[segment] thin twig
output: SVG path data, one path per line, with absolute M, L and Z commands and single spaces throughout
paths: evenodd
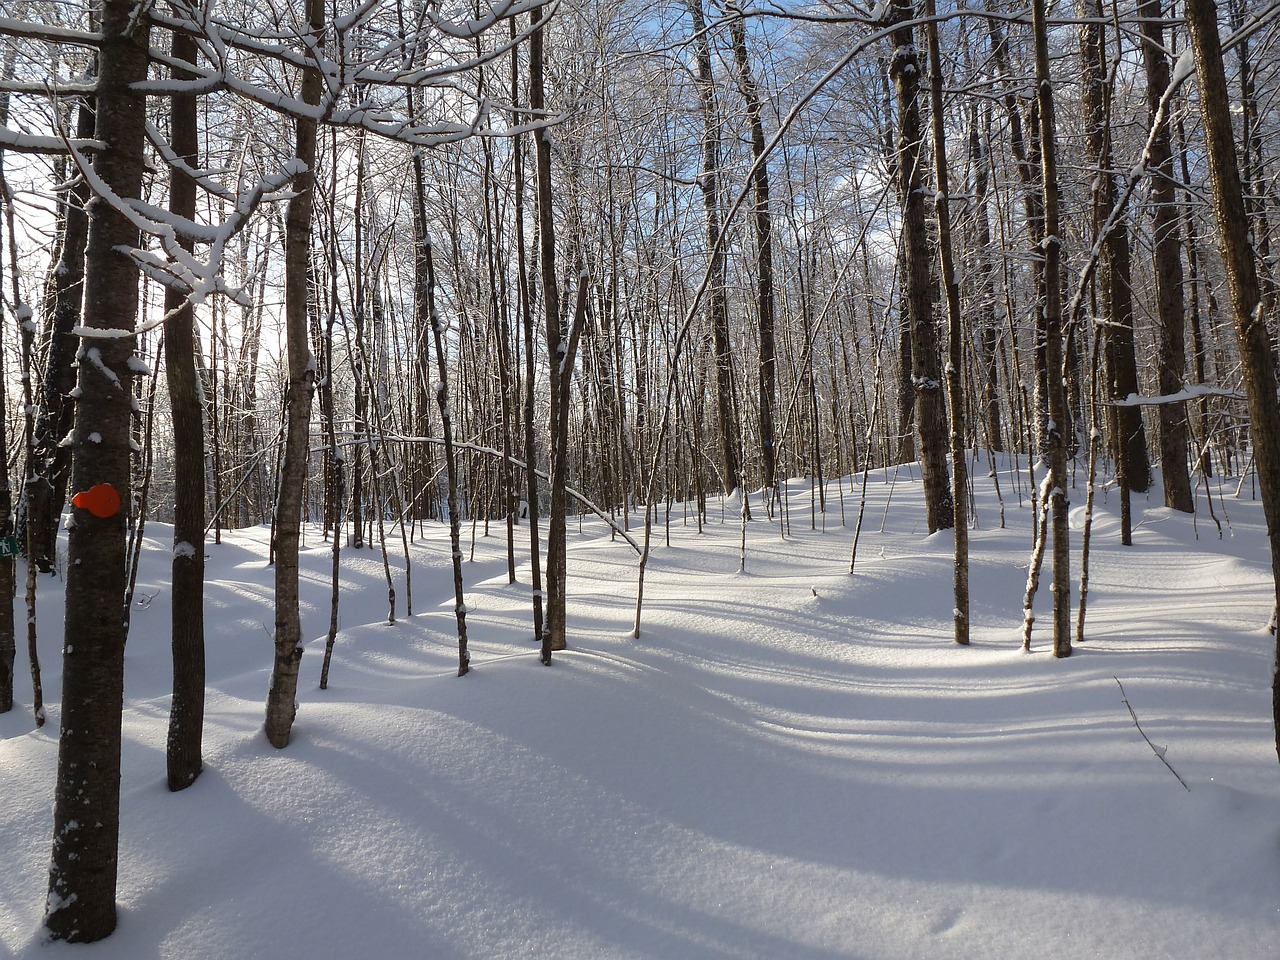
M 1157 748 L 1140 726 L 1138 719 L 1128 699 L 1122 683 L 1118 678 L 1113 676 L 1121 690 L 1122 700 L 1129 712 L 1135 726 L 1151 748 L 1156 757 L 1166 766 L 1184 788 L 1190 793 L 1189 786 L 1165 758 L 1165 748 Z

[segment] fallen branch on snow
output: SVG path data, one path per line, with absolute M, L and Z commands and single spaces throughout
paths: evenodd
M 1158 747 L 1154 744 L 1142 729 L 1135 713 L 1128 699 L 1122 683 L 1118 678 L 1113 676 L 1120 688 L 1122 700 L 1129 712 L 1134 724 L 1138 731 L 1151 748 L 1156 757 L 1166 766 L 1184 788 L 1190 793 L 1190 787 L 1169 763 L 1165 756 L 1166 748 Z

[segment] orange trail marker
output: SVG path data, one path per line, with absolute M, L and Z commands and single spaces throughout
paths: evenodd
M 113 516 L 120 510 L 121 500 L 119 493 L 112 485 L 103 483 L 93 486 L 89 490 L 79 492 L 72 497 L 71 501 L 74 506 L 88 510 L 94 516 L 100 518 L 108 518 Z

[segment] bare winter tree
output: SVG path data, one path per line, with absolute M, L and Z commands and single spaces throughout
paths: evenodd
M 1221 252 L 1226 273 L 1250 416 L 1251 437 L 1268 530 L 1276 601 L 1280 605 L 1280 397 L 1277 393 L 1277 373 L 1267 315 L 1275 306 L 1263 299 L 1258 277 L 1256 256 L 1247 231 L 1239 228 L 1247 219 L 1219 35 L 1217 11 L 1213 0 L 1187 0 L 1185 11 L 1203 104 L 1204 137 Z M 1273 676 L 1273 712 L 1277 752 L 1280 756 L 1280 665 Z M 1277 634 L 1277 651 L 1280 655 L 1280 630 Z
M 1149 114 L 1153 128 L 1150 142 L 1151 202 L 1154 225 L 1153 253 L 1156 287 L 1156 315 L 1158 327 L 1158 385 L 1161 396 L 1171 397 L 1182 391 L 1186 357 L 1185 338 L 1186 312 L 1179 210 L 1173 173 L 1172 141 L 1168 111 L 1160 109 L 1162 99 L 1171 82 L 1159 0 L 1143 0 L 1138 5 Z M 1188 458 L 1188 428 L 1185 402 L 1164 402 L 1159 407 L 1159 442 L 1165 505 L 1184 512 L 1193 511 Z
M 774 416 L 777 390 L 773 237 L 768 166 L 766 161 L 761 102 L 757 84 L 752 73 L 746 38 L 744 18 L 739 9 L 729 22 L 740 90 L 746 106 L 752 158 L 753 221 L 756 241 L 755 277 L 757 300 L 757 321 L 759 348 L 758 393 L 758 440 L 761 464 L 761 482 L 766 491 L 772 491 L 776 484 L 776 458 Z
M 902 239 L 904 277 L 911 341 L 911 383 L 915 396 L 915 451 L 920 461 L 928 528 L 930 533 L 954 526 L 954 508 L 947 465 L 947 425 L 943 383 L 934 316 L 935 286 L 933 280 L 925 203 L 927 162 L 924 155 L 919 62 L 912 22 L 917 13 L 908 0 L 894 0 L 888 11 L 893 54 L 888 67 L 897 97 L 896 164 L 902 208 Z
M 702 123 L 702 148 L 698 182 L 704 210 L 710 278 L 706 300 L 715 368 L 716 398 L 716 426 L 721 458 L 722 486 L 727 495 L 739 486 L 741 453 L 734 409 L 732 359 L 725 278 L 725 256 L 721 234 L 723 218 L 720 209 L 721 163 L 721 122 L 712 67 L 711 46 L 701 0 L 687 0 L 692 19 L 693 41 L 697 71 L 696 83 Z
M 311 409 L 315 374 L 309 344 L 308 308 L 316 152 L 316 120 L 303 114 L 294 120 L 297 169 L 285 224 L 285 322 L 288 384 L 286 388 L 284 454 L 281 468 L 275 520 L 275 606 L 274 661 L 267 701 L 265 731 L 268 739 L 276 748 L 286 747 L 296 712 L 295 701 L 299 666 L 303 652 L 298 590 L 298 553 L 309 447 Z M 304 106 L 318 107 L 324 90 L 318 62 L 303 67 L 299 98 Z M 307 0 L 307 48 L 321 50 L 325 11 L 324 0 Z
M 205 527 L 204 416 L 196 360 L 195 310 L 181 290 L 171 287 L 165 291 L 165 368 L 172 412 L 175 479 L 174 536 L 172 567 L 172 646 L 174 679 L 167 747 L 168 786 L 179 791 L 194 782 L 202 768 L 201 745 L 204 707 L 205 667 L 203 602 Z M 170 213 L 195 222 L 198 190 L 189 170 L 199 169 L 197 99 L 193 92 L 173 96 L 170 117 L 174 162 L 170 168 Z M 195 62 L 198 48 L 193 37 L 176 31 L 172 39 L 173 73 L 178 80 L 190 78 L 178 64 Z M 195 247 L 189 237 L 179 240 L 188 251 Z
M 126 584 L 124 499 L 130 491 L 130 435 L 134 334 L 138 305 L 138 266 L 120 251 L 137 247 L 138 229 L 118 203 L 139 196 L 143 176 L 146 98 L 135 86 L 148 75 L 150 25 L 145 5 L 134 0 L 106 0 L 101 9 L 100 71 L 97 86 L 95 139 L 104 145 L 91 167 L 82 161 L 81 173 L 95 183 L 98 196 L 91 202 L 85 263 L 83 335 L 78 357 L 71 486 L 79 499 L 69 524 L 61 725 L 52 853 L 44 924 L 54 939 L 87 942 L 109 936 L 116 926 L 115 894 L 118 854 L 121 734 L 125 628 L 120 612 Z
M 1139 393 L 1135 352 L 1132 294 L 1131 247 L 1126 221 L 1109 216 L 1116 202 L 1111 123 L 1110 89 L 1105 48 L 1106 19 L 1097 0 L 1079 0 L 1080 24 L 1080 52 L 1082 64 L 1086 146 L 1095 171 L 1092 186 L 1094 232 L 1103 238 L 1104 249 L 1101 288 L 1102 311 L 1105 319 L 1106 371 L 1112 400 L 1122 400 Z M 1108 407 L 1111 441 L 1119 471 L 1126 542 L 1128 537 L 1128 490 L 1145 491 L 1150 483 L 1150 467 L 1140 407 L 1113 405 Z

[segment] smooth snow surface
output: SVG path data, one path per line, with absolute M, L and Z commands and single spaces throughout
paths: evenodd
M 0 718 L 0 958 L 215 960 L 354 958 L 651 958 L 655 960 L 945 960 L 957 958 L 1273 960 L 1280 955 L 1280 775 L 1270 718 L 1272 592 L 1259 505 L 1225 484 L 1213 490 L 1221 540 L 1200 492 L 1195 520 L 1135 497 L 1134 546 L 1120 546 L 1115 491 L 1098 491 L 1085 642 L 1065 661 L 1050 657 L 1048 566 L 1037 599 L 1032 653 L 1021 652 L 1022 599 L 1032 535 L 1028 479 L 1001 468 L 1005 529 L 984 458 L 974 466 L 978 527 L 972 531 L 972 646 L 952 644 L 951 536 L 925 537 L 919 485 L 906 469 L 872 474 L 854 575 L 847 573 L 860 494 L 835 482 L 812 530 L 808 481 L 790 482 L 788 535 L 753 496 L 745 573 L 739 573 L 740 503 L 713 501 L 704 533 L 678 504 L 654 533 L 640 640 L 631 639 L 637 557 L 596 519 L 570 526 L 570 649 L 544 668 L 532 639 L 527 562 L 507 585 L 504 527 L 480 528 L 465 571 L 472 674 L 459 679 L 447 527 L 433 526 L 413 549 L 413 618 L 404 619 L 405 581 L 397 571 L 397 624 L 386 625 L 387 591 L 377 551 L 344 551 L 341 623 L 328 690 L 317 689 L 327 621 L 329 547 L 311 527 L 303 554 L 306 651 L 293 742 L 276 752 L 261 734 L 273 619 L 265 529 L 232 532 L 208 547 L 206 772 L 181 795 L 165 790 L 171 530 L 150 524 L 127 655 L 119 930 L 92 947 L 43 946 L 41 933 L 59 716 L 61 581 L 42 576 L 39 621 L 49 725 L 33 731 L 25 653 L 18 654 L 18 707 Z M 1185 790 L 1134 728 L 1117 678 L 1146 733 L 1191 789 Z M 1084 474 L 1073 489 L 1073 556 L 1079 564 Z

